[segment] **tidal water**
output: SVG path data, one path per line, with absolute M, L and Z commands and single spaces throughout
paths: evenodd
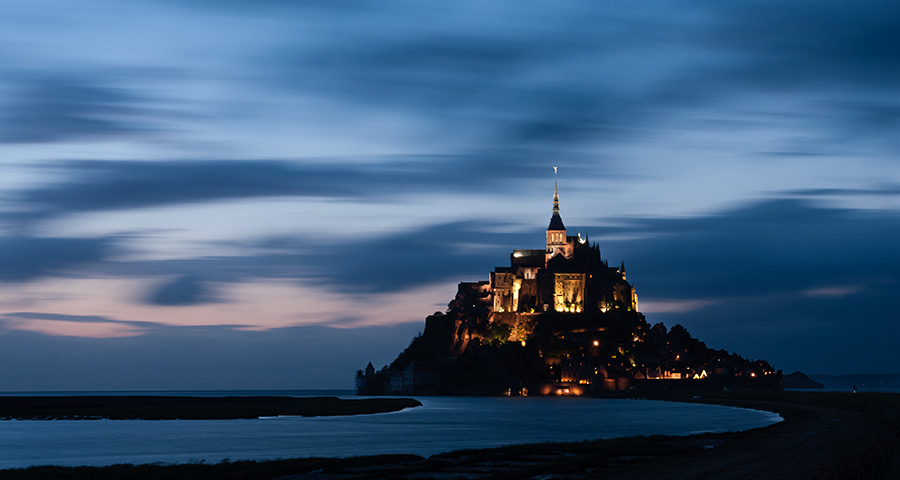
M 122 420 L 42 421 L 0 421 L 0 469 L 38 465 L 106 465 L 120 463 L 176 463 L 250 459 L 255 460 L 315 456 L 335 457 L 389 453 L 408 453 L 426 455 L 466 448 L 480 448 L 549 441 L 572 441 L 638 435 L 687 435 L 696 433 L 744 430 L 768 425 L 782 420 L 777 414 L 740 408 L 641 400 L 570 398 L 421 397 L 422 407 L 386 414 L 320 418 L 283 417 L 246 420 L 182 420 L 160 421 Z M 155 394 L 172 394 L 176 392 L 151 392 Z

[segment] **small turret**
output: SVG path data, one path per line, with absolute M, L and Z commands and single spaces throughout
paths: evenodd
M 620 273 L 623 280 L 627 280 L 626 276 L 626 272 L 625 268 L 624 261 L 622 261 L 619 269 L 619 273 Z

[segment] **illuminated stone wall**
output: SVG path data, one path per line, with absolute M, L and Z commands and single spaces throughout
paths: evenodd
M 547 230 L 547 242 L 545 264 L 550 261 L 550 259 L 557 255 L 561 255 L 567 258 L 571 258 L 574 250 L 574 242 L 573 237 L 566 237 L 566 230 Z
M 520 286 L 518 292 L 518 302 L 514 307 L 516 312 L 531 313 L 541 310 L 541 305 L 537 280 L 533 277 L 529 279 L 528 277 L 517 280 Z
M 514 274 L 505 272 L 491 272 L 491 288 L 493 296 L 493 312 L 509 312 L 514 311 L 513 294 L 513 290 L 516 278 Z
M 613 300 L 620 305 L 629 310 L 637 311 L 637 296 L 634 287 L 624 282 L 624 281 L 616 284 L 613 290 L 614 296 Z
M 558 312 L 581 312 L 584 307 L 585 279 L 585 274 L 581 273 L 556 273 L 554 276 L 554 310 Z

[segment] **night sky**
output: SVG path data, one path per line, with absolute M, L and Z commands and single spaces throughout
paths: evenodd
M 447 307 L 460 281 L 486 280 L 493 267 L 507 264 L 512 248 L 543 248 L 552 205 L 553 169 L 558 165 L 561 213 L 570 234 L 588 235 L 612 266 L 624 261 L 649 323 L 681 324 L 710 346 L 769 361 L 787 373 L 897 373 L 900 367 L 900 86 L 900 4 L 892 2 L 731 1 L 727 2 L 351 1 L 59 1 L 6 2 L 0 8 L 0 390 L 351 388 L 356 368 L 389 363 L 424 326 L 424 316 Z

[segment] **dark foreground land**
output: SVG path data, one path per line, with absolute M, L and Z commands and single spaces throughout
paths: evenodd
M 315 416 L 353 415 L 391 412 L 422 405 L 414 399 L 393 398 L 341 399 L 334 397 L 313 397 L 305 398 L 283 397 L 190 397 L 168 396 L 73 396 L 61 397 L 42 396 L 38 397 L 0 397 L 0 419 L 5 420 L 74 420 L 78 419 L 155 420 L 187 419 L 194 420 L 245 419 L 282 415 Z
M 425 458 L 413 455 L 387 455 L 338 459 L 313 458 L 259 462 L 235 462 L 218 464 L 158 465 L 65 468 L 47 467 L 0 471 L 0 478 L 139 479 L 176 478 L 206 479 L 274 478 L 285 479 L 367 479 L 390 478 L 424 479 L 487 478 L 514 479 L 526 478 L 619 479 L 847 479 L 900 478 L 900 394 L 813 392 L 730 392 L 713 394 L 661 394 L 643 397 L 663 400 L 694 401 L 777 411 L 786 420 L 775 425 L 750 431 L 680 437 L 653 436 L 566 443 L 552 443 L 512 446 L 494 449 L 457 451 Z

